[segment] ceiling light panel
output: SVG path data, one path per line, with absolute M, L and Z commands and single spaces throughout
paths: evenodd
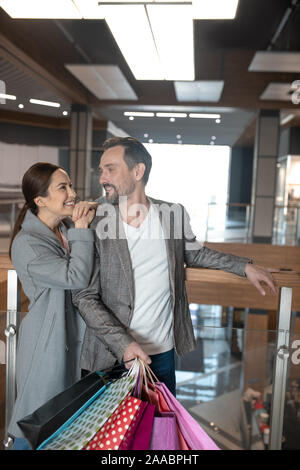
M 75 5 L 76 3 L 77 8 L 80 13 L 81 17 L 85 19 L 103 19 L 104 17 L 102 11 L 102 5 L 99 5 L 99 0 L 74 0 Z
M 65 66 L 78 80 L 98 98 L 104 100 L 137 100 L 137 96 L 118 66 L 114 65 L 100 65 L 78 64 L 70 64 Z
M 260 97 L 261 100 L 265 100 L 286 101 L 291 101 L 292 103 L 292 94 L 291 83 L 270 83 L 266 88 Z
M 187 114 L 185 113 L 171 113 L 157 112 L 156 115 L 157 117 L 180 118 L 186 118 L 187 116 Z
M 0 5 L 6 12 L 9 15 L 13 18 L 38 19 L 52 19 L 56 18 L 63 19 L 80 19 L 81 15 L 72 0 L 0 0 Z
M 57 107 L 57 108 L 61 106 L 60 103 L 55 102 L 51 102 L 42 100 L 34 99 L 29 99 L 29 101 L 31 104 L 35 104 L 40 105 L 52 107 Z
M 153 117 L 156 115 L 152 112 L 131 112 L 127 111 L 129 112 L 123 112 L 124 116 L 137 117 Z
M 146 13 L 145 7 L 141 5 L 102 5 L 105 18 L 108 25 L 120 49 L 132 72 L 137 80 L 163 80 L 164 78 L 159 61 L 148 19 Z
M 195 75 L 194 68 L 194 53 L 193 30 L 192 5 L 156 5 L 147 5 L 147 10 L 158 54 L 163 71 L 163 75 L 166 80 L 194 80 Z
M 221 97 L 224 85 L 224 81 L 200 81 L 190 82 L 180 81 L 176 81 L 174 84 L 177 101 L 184 102 L 218 102 Z
M 259 52 L 256 52 L 250 65 L 248 70 L 254 72 L 286 72 L 295 73 L 300 72 L 300 53 L 298 52 L 257 51 Z
M 219 120 L 221 116 L 220 114 L 216 114 L 198 113 L 190 113 L 189 116 L 190 118 L 199 119 L 217 119 Z
M 239 2 L 239 0 L 193 0 L 193 15 L 194 19 L 210 20 L 213 19 L 234 19 L 236 15 Z

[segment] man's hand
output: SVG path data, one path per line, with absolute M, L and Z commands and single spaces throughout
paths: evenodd
M 139 358 L 145 363 L 149 364 L 151 363 L 151 359 L 150 358 L 143 350 L 139 345 L 137 342 L 131 342 L 127 348 L 124 353 L 123 360 L 125 364 L 126 369 L 130 369 L 133 362 L 129 360 L 132 359 Z M 126 362 L 129 361 L 131 362 Z
M 273 278 L 271 274 L 273 272 L 279 272 L 279 270 L 274 269 L 270 268 L 266 268 L 253 264 L 248 263 L 245 269 L 245 273 L 247 278 L 258 290 L 263 296 L 267 294 L 266 293 L 261 284 L 261 281 L 269 286 L 271 292 L 276 295 L 277 294 L 276 289 Z

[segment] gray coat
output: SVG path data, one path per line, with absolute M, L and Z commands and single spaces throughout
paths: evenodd
M 87 325 L 83 346 L 81 360 L 81 367 L 90 371 L 111 367 L 117 360 L 121 361 L 126 348 L 134 339 L 128 332 L 135 304 L 134 279 L 129 250 L 118 208 L 104 203 L 98 208 L 97 215 L 101 209 L 102 215 L 94 218 L 93 225 L 97 232 L 96 241 L 96 251 L 97 257 L 91 282 L 88 288 L 78 291 L 72 291 L 73 302 L 77 306 Z M 243 276 L 246 263 L 251 260 L 233 255 L 220 253 L 202 246 L 196 239 L 191 229 L 188 215 L 183 206 L 148 198 L 158 208 L 166 244 L 169 272 L 169 277 L 173 316 L 173 336 L 175 348 L 178 355 L 184 355 L 195 348 L 195 341 L 185 286 L 185 265 L 190 266 L 220 269 Z
M 70 289 L 84 288 L 88 286 L 93 267 L 94 253 L 94 231 L 89 229 L 68 229 L 62 222 L 61 229 L 68 238 L 71 251 L 69 255 L 52 231 L 28 210 L 19 233 L 14 240 L 12 247 L 12 260 L 26 295 L 30 301 L 29 310 L 20 325 L 17 354 L 17 396 L 8 432 L 17 437 L 24 437 L 16 422 L 32 412 L 52 397 L 71 385 L 80 378 L 79 359 L 85 327 L 84 322 L 72 304 Z

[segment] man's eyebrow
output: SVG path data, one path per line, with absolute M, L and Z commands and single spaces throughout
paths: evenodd
M 108 163 L 102 166 L 107 167 L 113 167 L 117 165 L 114 163 Z M 101 169 L 101 163 L 99 166 L 99 169 Z

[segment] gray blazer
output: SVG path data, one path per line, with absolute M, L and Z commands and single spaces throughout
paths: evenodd
M 111 367 L 117 360 L 121 361 L 126 348 L 134 339 L 128 332 L 134 308 L 135 300 L 134 278 L 129 250 L 118 208 L 99 200 L 103 203 L 100 207 L 102 215 L 95 218 L 92 225 L 97 230 L 96 243 L 96 257 L 94 270 L 90 285 L 85 289 L 72 292 L 73 302 L 77 306 L 87 325 L 81 357 L 81 367 L 91 371 Z M 191 229 L 188 215 L 183 206 L 148 198 L 159 210 L 160 219 L 165 237 L 168 261 L 173 320 L 173 335 L 175 348 L 178 355 L 184 355 L 195 348 L 195 341 L 185 286 L 185 265 L 225 270 L 244 277 L 245 264 L 251 260 L 247 258 L 242 258 L 229 254 L 223 254 L 204 247 L 197 241 Z
M 20 325 L 17 354 L 17 396 L 8 432 L 17 437 L 24 437 L 16 422 L 32 412 L 52 397 L 71 385 L 80 378 L 79 358 L 85 329 L 85 324 L 73 305 L 69 289 L 84 288 L 88 286 L 93 268 L 94 250 L 94 230 L 70 228 L 67 232 L 67 227 L 62 223 L 61 228 L 68 239 L 71 251 L 69 255 L 52 231 L 28 210 L 20 231 L 14 240 L 12 247 L 12 260 L 26 294 L 30 301 L 29 310 Z

